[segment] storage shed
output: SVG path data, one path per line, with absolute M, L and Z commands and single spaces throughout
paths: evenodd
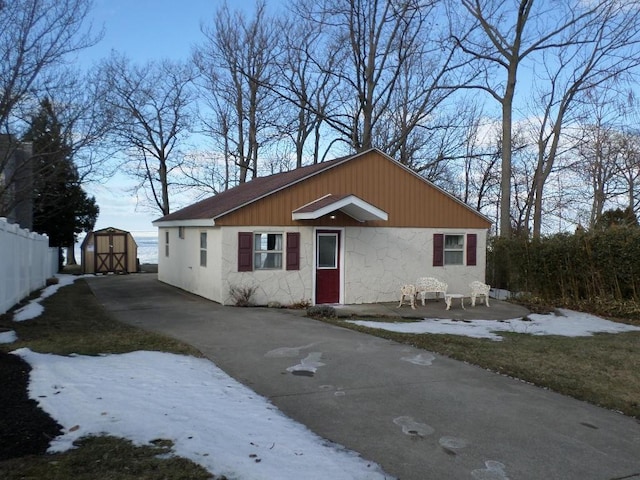
M 111 227 L 90 232 L 86 236 L 81 245 L 81 260 L 84 273 L 134 273 L 138 271 L 137 250 L 137 245 L 133 237 L 129 232 Z

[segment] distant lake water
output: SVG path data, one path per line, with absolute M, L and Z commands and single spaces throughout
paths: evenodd
M 144 232 L 146 235 L 138 235 L 132 232 L 132 234 L 138 246 L 138 258 L 141 264 L 148 263 L 153 264 L 158 264 L 158 241 L 157 232 Z
M 158 242 L 157 231 L 130 231 L 138 247 L 137 254 L 140 264 L 158 264 Z M 81 260 L 81 252 L 80 247 L 84 237 L 78 239 L 78 241 L 75 246 L 75 251 L 76 259 L 80 264 Z

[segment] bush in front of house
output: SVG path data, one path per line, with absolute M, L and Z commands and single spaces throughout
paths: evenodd
M 310 300 L 304 299 L 303 299 L 289 305 L 288 308 L 291 309 L 303 310 L 308 308 L 311 304 Z
M 331 318 L 336 317 L 336 313 L 335 309 L 331 306 L 327 305 L 315 305 L 307 308 L 307 316 L 312 317 Z
M 239 286 L 231 285 L 229 290 L 229 294 L 233 300 L 235 306 L 242 307 L 246 307 L 254 305 L 253 298 L 254 295 L 257 290 L 257 286 Z

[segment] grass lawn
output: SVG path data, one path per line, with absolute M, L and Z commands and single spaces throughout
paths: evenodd
M 110 437 L 94 437 L 81 440 L 76 449 L 60 454 L 33 454 L 7 459 L 1 447 L 13 444 L 16 432 L 8 432 L 10 424 L 12 430 L 25 428 L 17 434 L 25 438 L 28 424 L 35 415 L 25 414 L 25 425 L 16 424 L 15 416 L 26 409 L 22 404 L 27 402 L 17 399 L 19 391 L 12 392 L 16 383 L 6 380 L 15 376 L 15 372 L 7 372 L 7 365 L 0 362 L 0 378 L 4 383 L 1 388 L 5 420 L 0 425 L 0 467 L 0 477 L 4 480 L 32 479 L 55 480 L 61 479 L 92 480 L 140 479 L 149 480 L 208 479 L 212 477 L 205 469 L 186 459 L 162 456 L 170 450 L 171 442 L 161 439 L 153 446 L 137 447 L 127 440 Z M 198 350 L 168 337 L 144 331 L 112 320 L 105 310 L 99 305 L 85 281 L 77 280 L 74 284 L 62 288 L 54 295 L 44 301 L 45 313 L 38 318 L 21 322 L 13 322 L 10 315 L 0 316 L 0 330 L 15 330 L 19 340 L 10 344 L 0 344 L 0 351 L 8 352 L 25 346 L 36 352 L 66 355 L 72 353 L 91 355 L 102 353 L 122 353 L 140 350 L 150 350 L 202 356 Z M 9 413 L 8 406 L 16 410 Z M 32 429 L 39 425 L 28 425 Z
M 356 326 L 337 319 L 324 319 L 332 323 L 436 352 L 533 383 L 640 419 L 640 332 L 617 334 L 598 334 L 592 337 L 573 338 L 553 336 L 536 336 L 506 333 L 502 342 L 460 336 L 427 334 L 420 335 L 402 334 Z M 168 337 L 148 332 L 114 321 L 95 299 L 86 282 L 79 280 L 44 301 L 45 313 L 40 317 L 20 323 L 13 322 L 9 315 L 0 316 L 0 330 L 15 330 L 19 340 L 10 344 L 0 344 L 0 352 L 9 352 L 24 346 L 41 353 L 96 355 L 102 353 L 123 353 L 138 350 L 153 350 L 200 356 L 200 351 Z M 119 479 L 198 479 L 211 478 L 207 471 L 187 460 L 162 456 L 170 447 L 170 442 L 161 439 L 153 446 L 135 447 L 127 440 L 110 437 L 95 437 L 80 441 L 77 448 L 66 453 L 51 455 L 43 453 L 0 460 L 0 478 L 10 480 L 38 478 L 48 480 L 67 478 L 104 480 Z M 3 436 L 10 432 L 0 423 L 0 448 Z M 5 399 L 10 391 L 4 383 L 0 398 Z
M 640 419 L 640 331 L 617 334 L 597 334 L 591 337 L 536 336 L 512 333 L 500 333 L 505 338 L 500 342 L 454 335 L 434 334 L 403 334 L 357 326 L 338 319 L 324 319 L 335 324 L 427 350 L 483 367 L 499 373 L 515 377 L 560 393 L 635 417 Z

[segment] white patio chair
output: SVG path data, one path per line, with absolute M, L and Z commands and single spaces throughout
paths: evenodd
M 469 284 L 471 291 L 471 302 L 472 306 L 475 306 L 476 298 L 478 296 L 484 295 L 485 305 L 489 308 L 489 299 L 490 285 L 483 283 L 479 281 L 474 281 Z
M 400 302 L 397 308 L 401 307 L 405 298 L 405 297 L 409 300 L 411 308 L 415 310 L 415 303 L 416 287 L 411 284 L 406 284 L 400 287 L 400 291 L 401 293 L 400 298 Z

